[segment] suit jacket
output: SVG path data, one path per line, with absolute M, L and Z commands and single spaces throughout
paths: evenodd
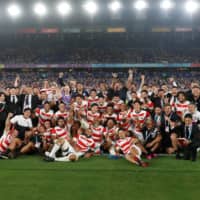
M 39 99 L 37 95 L 31 95 L 31 106 L 30 104 L 32 111 L 33 109 L 34 111 L 35 107 L 36 109 L 39 104 Z M 22 94 L 24 95 L 21 95 L 21 107 L 24 108 L 25 103 L 25 99 L 26 95 Z
M 180 137 L 184 138 L 189 139 L 193 142 L 191 143 L 200 143 L 200 131 L 197 125 L 195 124 L 192 125 L 191 134 L 190 138 L 186 138 L 185 136 L 185 132 L 186 132 L 185 128 L 185 124 L 184 124 L 180 126 L 179 131 L 179 137 Z
M 154 104 L 154 107 L 163 107 L 164 105 L 164 99 L 162 99 L 159 97 L 153 97 L 152 100 Z
M 6 96 L 6 100 L 7 108 L 8 112 L 15 114 L 21 114 L 22 110 L 21 101 L 21 97 L 17 95 L 16 94 L 17 100 L 17 102 L 12 102 L 11 100 L 11 96 L 9 95 L 10 96 Z
M 165 129 L 166 131 L 166 126 L 165 115 L 166 114 L 162 113 L 161 118 L 161 128 L 160 126 L 161 133 L 165 134 L 166 133 Z M 178 122 L 179 121 L 181 121 L 180 117 L 174 112 L 171 112 L 170 117 L 169 115 L 170 120 Z M 170 124 L 168 124 L 169 128 L 169 133 L 171 133 L 173 129 L 170 127 Z

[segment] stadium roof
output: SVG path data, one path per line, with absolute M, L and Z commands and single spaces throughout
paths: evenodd
M 103 26 L 110 27 L 137 27 L 144 26 L 148 27 L 155 26 L 196 26 L 196 27 L 200 26 L 200 12 L 197 12 L 200 7 L 198 7 L 200 2 L 195 0 L 145 0 L 30 0 L 8 0 L 0 2 L 0 23 L 1 29 L 6 30 L 23 28 L 44 27 L 69 28 L 70 27 L 99 27 Z M 169 4 L 170 2 L 174 4 Z

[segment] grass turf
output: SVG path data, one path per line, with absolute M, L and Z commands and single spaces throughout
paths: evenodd
M 0 199 L 13 200 L 60 200 L 64 199 L 75 200 L 88 200 L 92 199 L 97 200 L 127 200 L 131 199 L 152 200 L 150 199 L 159 200 L 189 200 L 198 199 L 200 195 L 200 189 L 199 185 L 200 181 L 200 161 L 194 162 L 179 160 L 181 161 L 177 161 L 172 157 L 163 157 L 153 160 L 149 168 L 140 168 L 129 163 L 125 159 L 115 160 L 110 160 L 105 157 L 98 158 L 98 157 L 91 158 L 90 160 L 81 160 L 75 163 L 49 163 L 43 162 L 41 157 L 29 156 L 31 157 L 22 157 L 15 160 L 0 160 Z

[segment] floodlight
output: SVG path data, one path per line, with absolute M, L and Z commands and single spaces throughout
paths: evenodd
M 67 15 L 71 12 L 72 8 L 70 4 L 67 2 L 63 1 L 63 2 L 58 3 L 57 8 L 58 13 L 62 16 L 66 16 Z
M 46 15 L 47 13 L 47 8 L 45 4 L 41 2 L 39 2 L 35 4 L 34 7 L 34 13 L 39 16 L 42 17 Z
M 97 4 L 93 1 L 90 1 L 86 2 L 83 6 L 84 10 L 90 14 L 90 15 L 94 15 L 98 10 L 98 8 Z
M 142 0 L 139 0 L 134 3 L 134 8 L 139 11 L 141 11 L 147 8 L 148 5 L 146 1 Z
M 8 6 L 7 11 L 9 15 L 13 18 L 16 18 L 20 16 L 22 12 L 20 6 L 16 4 L 12 4 Z
M 199 3 L 198 5 L 197 1 L 192 0 L 188 0 L 187 2 L 186 0 L 185 7 L 186 11 L 191 14 L 195 13 L 197 10 L 199 6 Z
M 109 8 L 112 12 L 116 12 L 120 10 L 122 6 L 120 2 L 118 1 L 114 1 L 109 4 Z
M 172 7 L 173 9 L 174 3 L 170 0 L 163 0 L 160 5 L 160 7 L 164 10 L 170 10 Z

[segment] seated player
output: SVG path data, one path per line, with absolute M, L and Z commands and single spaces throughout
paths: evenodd
M 17 155 L 18 151 L 22 146 L 22 145 L 27 143 L 32 133 L 32 122 L 30 116 L 31 116 L 31 112 L 30 108 L 26 108 L 23 113 L 23 115 L 17 115 L 13 117 L 10 121 L 11 124 L 15 126 L 19 133 L 18 134 L 16 138 L 14 138 L 9 146 L 8 151 L 8 156 L 11 158 L 15 158 Z
M 43 148 L 42 145 L 43 145 L 42 141 L 43 135 L 44 134 L 46 130 L 44 125 L 40 125 L 39 127 L 33 129 L 33 134 L 30 138 L 29 142 L 24 146 L 22 148 L 21 147 L 20 154 L 24 154 L 33 153 L 39 151 L 37 152 L 42 152 Z
M 9 113 L 7 119 L 6 118 L 5 128 L 3 134 L 0 139 L 0 158 L 5 159 L 7 159 L 8 158 L 7 151 L 9 147 L 9 146 L 17 135 L 18 135 L 18 131 L 14 128 L 14 126 L 12 127 L 10 122 L 10 118 L 14 115 L 11 113 Z
M 68 140 L 58 140 L 53 147 L 51 151 L 51 152 L 46 153 L 45 161 L 57 161 L 64 162 L 77 161 L 79 158 L 85 156 L 83 157 L 88 158 L 92 156 L 95 148 L 95 143 L 91 136 L 93 134 L 92 133 L 91 129 L 84 129 L 80 128 L 78 132 L 78 136 Z M 61 150 L 62 154 L 62 157 L 56 157 L 56 152 L 57 154 L 58 150 Z
M 156 152 L 160 146 L 162 137 L 159 130 L 155 126 L 154 122 L 151 120 L 147 120 L 144 127 L 142 131 L 143 135 L 143 139 L 144 139 L 143 145 L 146 151 L 147 159 L 149 159 L 149 160 L 155 157 L 157 157 Z
M 111 155 L 115 155 L 116 153 L 114 149 L 116 140 L 117 138 L 118 132 L 117 134 L 118 130 L 118 129 L 116 121 L 113 118 L 109 119 L 108 119 L 106 123 L 106 126 L 104 130 L 104 142 L 101 148 L 102 148 L 102 149 L 105 153 L 109 153 Z
M 142 161 L 141 156 L 142 152 L 140 148 L 135 144 L 135 139 L 131 137 L 127 137 L 126 135 L 126 131 L 125 131 L 122 129 L 121 128 L 118 132 L 119 139 L 116 141 L 115 150 L 117 153 L 118 155 L 120 151 L 121 150 L 125 156 L 125 159 L 132 163 L 142 167 L 147 167 L 148 165 L 148 163 Z

